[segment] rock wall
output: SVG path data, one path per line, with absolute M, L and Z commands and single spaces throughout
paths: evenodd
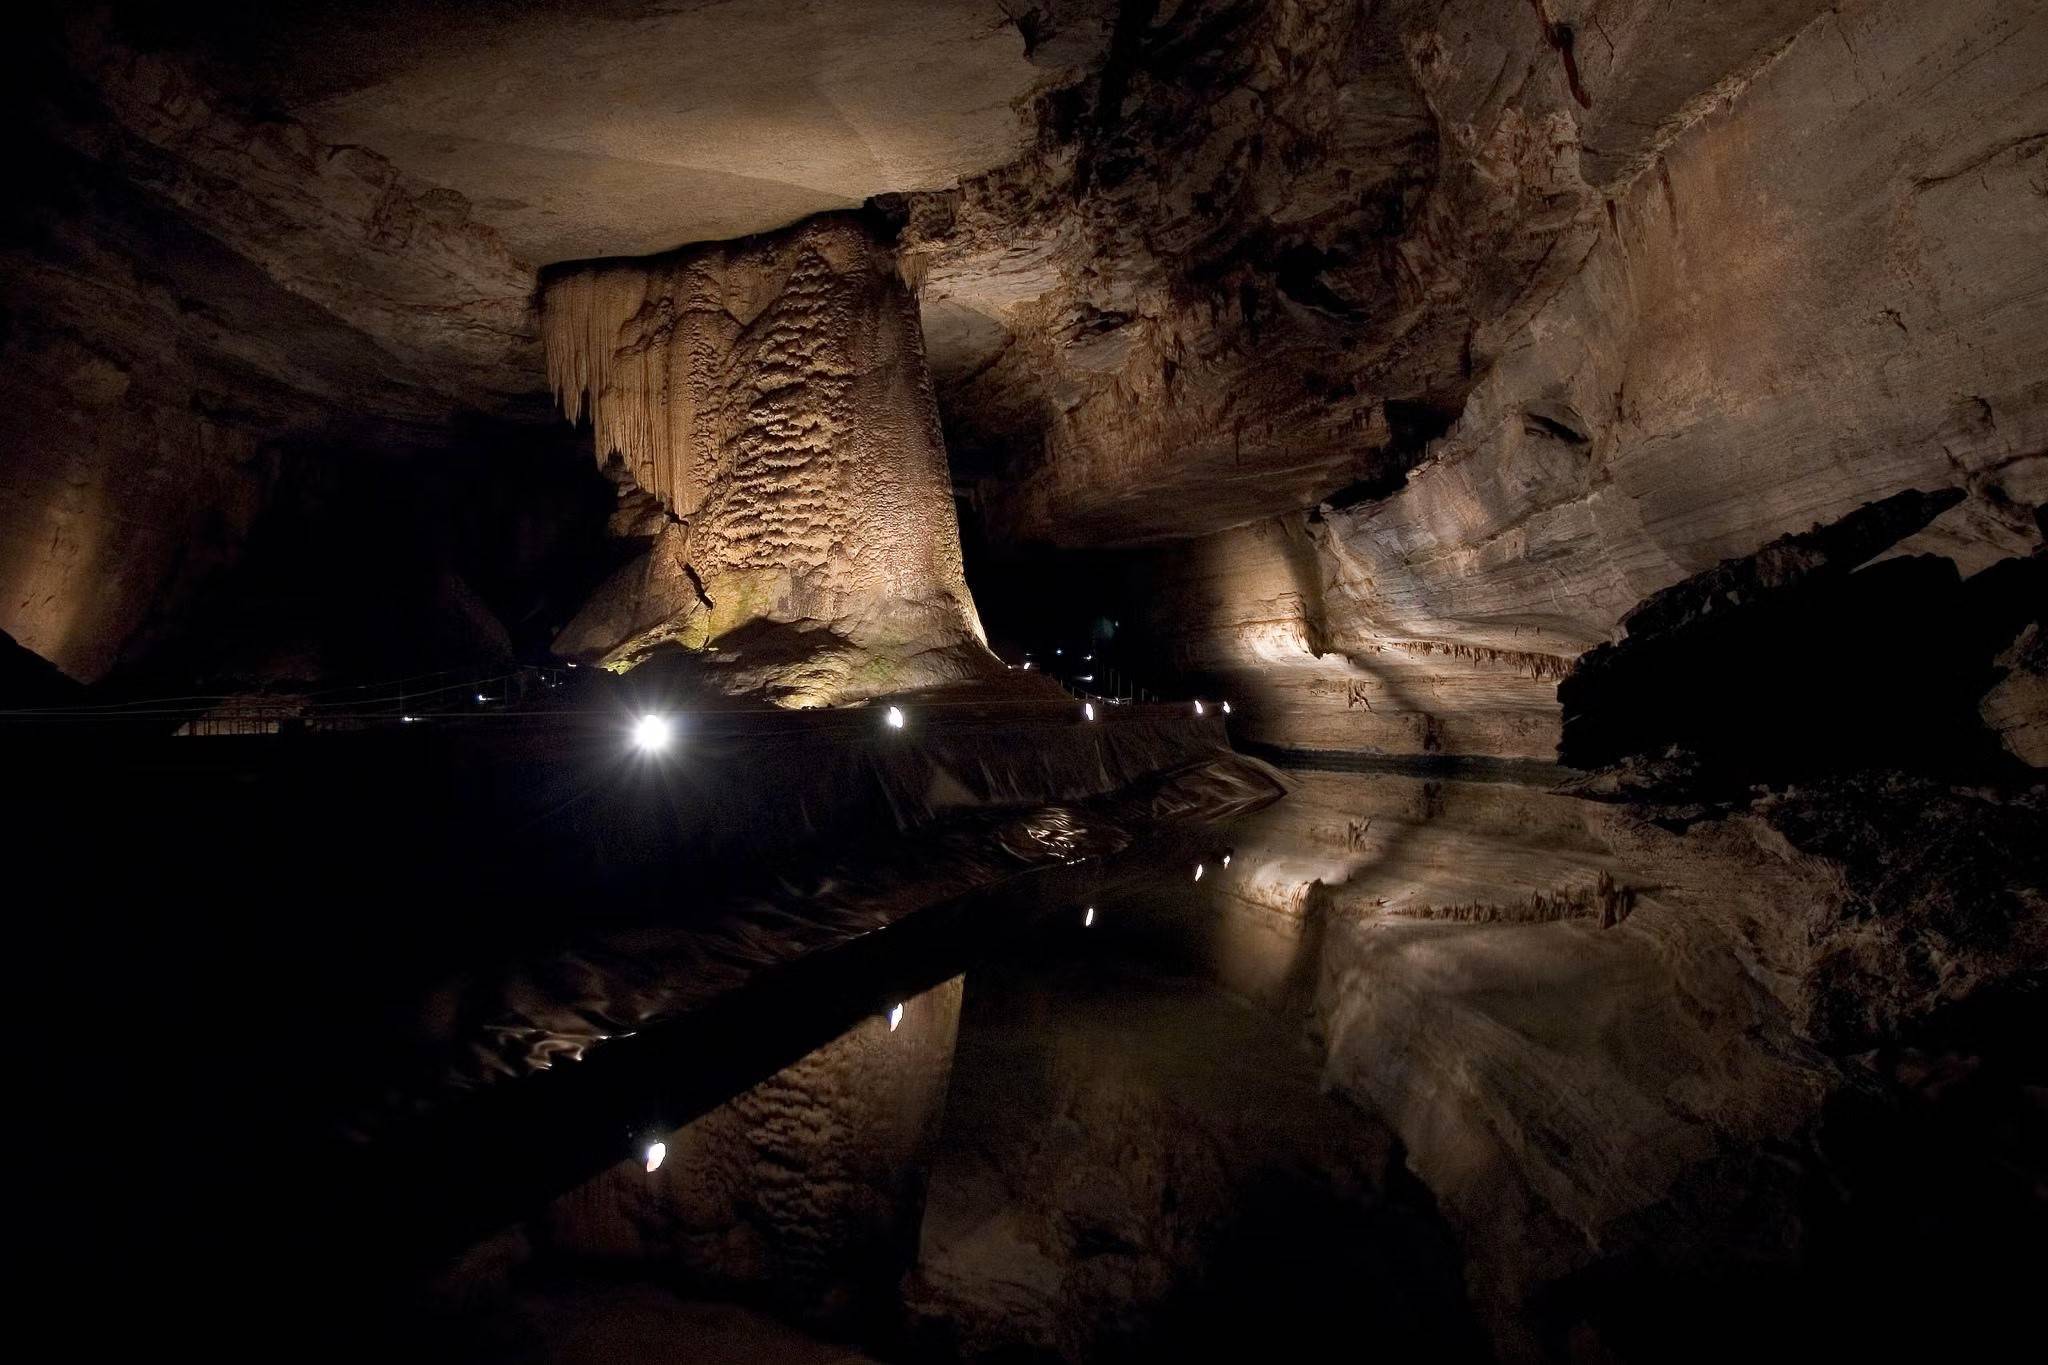
M 1453 426 L 1396 496 L 1330 515 L 1326 543 L 1343 585 L 1385 629 L 1435 632 L 1473 645 L 1575 653 L 1607 638 L 1623 611 L 1676 580 L 1905 488 L 1964 487 L 1972 495 L 1908 548 L 1949 552 L 1967 573 L 2040 543 L 2031 509 L 2048 498 L 2048 331 L 2040 301 L 2048 282 L 2048 219 L 2040 212 L 2048 96 L 2029 75 L 2048 59 L 2048 10 L 1983 1 L 1937 7 L 1873 0 L 1824 14 L 1730 102 L 1692 126 L 1627 193 L 1610 202 L 1600 239 L 1575 278 L 1510 341 Z
M 1307 506 L 1345 486 L 1398 477 L 1535 312 L 1577 269 L 1602 227 L 1602 200 L 1715 98 L 1740 82 L 1823 6 L 1816 2 L 1399 0 L 1373 5 L 1192 2 L 1120 5 L 1100 68 L 1042 98 L 1035 154 L 953 191 L 908 197 L 906 247 L 925 262 L 927 323 L 946 343 L 936 352 L 951 439 L 975 460 L 988 517 L 1000 536 L 1073 545 L 1151 540 L 1206 532 Z M 1080 6 L 1044 5 L 1056 24 Z
M 0 467 L 0 628 L 77 679 L 92 680 L 160 644 L 182 626 L 200 588 L 239 560 L 276 482 L 279 447 L 446 449 L 453 415 L 474 406 L 517 418 L 522 395 L 539 389 L 538 357 L 525 324 L 532 275 L 468 217 L 461 198 L 408 179 L 367 150 L 324 145 L 296 124 L 235 109 L 173 63 L 126 48 L 87 13 L 26 25 L 8 55 L 8 108 L 18 141 L 20 190 L 7 203 L 0 405 L 7 413 Z
M 1555 690 L 1570 661 L 1534 650 L 1475 647 L 1431 633 L 1397 635 L 1376 631 L 1349 596 L 1334 590 L 1316 526 L 1301 518 L 1281 518 L 1211 536 L 1160 554 L 1145 574 L 1151 631 L 1168 649 L 1172 670 L 1201 677 L 1233 702 L 1232 729 L 1237 738 L 1291 749 L 1552 759 L 1561 730 Z
M 573 267 L 550 278 L 542 300 L 550 379 L 571 420 L 591 413 L 600 465 L 618 453 L 637 486 L 656 496 L 672 517 L 645 561 L 633 565 L 563 634 L 561 650 L 628 667 L 659 642 L 711 648 L 749 626 L 825 633 L 839 656 L 787 689 L 800 702 L 858 696 L 909 680 L 938 681 L 991 667 L 965 580 L 947 470 L 912 296 L 898 275 L 894 254 L 861 217 L 817 217 L 781 233 L 644 260 Z
M 1943 6 L 1864 0 L 1817 16 L 1744 80 L 1726 86 L 1599 206 L 1575 269 L 1517 323 L 1493 328 L 1457 417 L 1395 487 L 1205 540 L 1170 559 L 1209 581 L 1182 601 L 1163 571 L 1158 616 L 1186 663 L 1229 677 L 1256 702 L 1237 723 L 1251 736 L 1301 747 L 1546 755 L 1556 729 L 1547 687 L 1578 654 L 1611 638 L 1631 607 L 1671 584 L 1904 489 L 1960 489 L 1966 496 L 1896 552 L 1948 555 L 1966 576 L 2042 544 L 2035 509 L 2048 499 L 2048 215 L 2042 212 L 2048 96 L 2030 74 L 2048 60 L 2048 8 L 1980 0 Z M 2000 710 L 2000 726 L 2025 733 L 2026 719 Z

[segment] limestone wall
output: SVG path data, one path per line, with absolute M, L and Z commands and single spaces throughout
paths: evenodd
M 2048 138 L 2048 93 L 2032 75 L 2048 60 L 2048 7 L 1981 0 L 1938 6 L 1871 0 L 1819 16 L 1745 86 L 1691 124 L 1604 212 L 1597 239 L 1574 277 L 1504 341 L 1455 422 L 1392 495 L 1222 533 L 1178 554 L 1200 582 L 1159 610 L 1186 663 L 1238 677 L 1258 702 L 1237 722 L 1246 733 L 1299 747 L 1545 756 L 1554 737 L 1550 688 L 1572 657 L 1612 637 L 1623 614 L 1654 591 L 1903 489 L 1961 488 L 1968 495 L 1898 551 L 1948 554 L 1966 575 L 2041 544 L 2035 509 L 2048 499 Z

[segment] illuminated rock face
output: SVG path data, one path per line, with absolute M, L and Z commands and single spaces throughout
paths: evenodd
M 1211 535 L 1161 554 L 1154 603 L 1177 667 L 1216 675 L 1249 700 L 1237 723 L 1247 736 L 1306 749 L 1549 757 L 1557 738 L 1556 682 L 1578 656 L 1618 636 L 1624 616 L 1658 591 L 1907 489 L 1956 493 L 1953 503 L 1894 553 L 1944 555 L 1966 579 L 2042 545 L 2035 509 L 2048 500 L 2048 332 L 2037 299 L 2048 235 L 2040 208 L 2043 97 L 2029 75 L 2048 51 L 2048 30 L 1993 2 L 1932 6 L 1868 0 L 1777 34 L 1767 60 L 1729 75 L 1720 99 L 1654 141 L 1654 157 L 1618 168 L 1595 121 L 1613 114 L 1589 75 L 1590 104 L 1548 126 L 1580 145 L 1558 187 L 1577 208 L 1545 270 L 1569 255 L 1571 270 L 1472 333 L 1464 371 L 1434 371 L 1448 425 L 1362 495 Z M 1144 440 L 1082 442 L 1084 425 L 1150 413 L 1134 362 L 1118 387 L 1067 403 L 1053 433 L 1077 448 L 1022 458 L 989 498 L 1020 538 L 1157 537 L 1162 517 L 1197 518 L 1209 505 L 1166 486 L 1207 480 L 1237 500 L 1249 486 L 1233 453 L 1169 458 Z M 1986 709 L 2017 753 L 2040 718 L 2024 667 Z M 1325 436 L 1316 422 L 1285 426 L 1302 451 L 1243 464 L 1276 499 Z M 1231 388 L 1245 406 L 1272 403 L 1294 365 L 1272 343 L 1228 355 L 1275 371 Z M 1321 404 L 1326 413 L 1369 407 L 1382 371 L 1352 366 L 1350 391 Z M 1456 238 L 1403 243 L 1423 265 L 1441 265 Z M 1361 420 L 1348 450 L 1389 439 L 1386 422 Z M 961 289 L 944 254 L 934 260 L 934 290 Z M 962 405 L 993 382 L 993 369 L 956 387 Z M 1331 455 L 1319 474 L 1329 497 L 1346 479 Z M 1477 54 L 1434 29 L 1458 68 Z M 1205 358 L 1194 352 L 1173 368 L 1181 385 Z
M 658 499 L 670 518 L 647 558 L 628 566 L 563 633 L 558 649 L 624 668 L 661 643 L 710 646 L 744 628 L 785 627 L 823 645 L 794 651 L 806 661 L 782 688 L 791 700 L 820 701 L 972 674 L 991 665 L 964 575 L 947 468 L 914 305 L 890 251 L 857 216 L 818 217 L 785 232 L 638 261 L 571 268 L 549 280 L 542 299 L 550 381 L 572 420 L 590 414 L 600 465 L 619 455 L 635 484 Z

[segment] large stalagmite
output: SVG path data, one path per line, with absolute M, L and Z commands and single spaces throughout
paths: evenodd
M 667 642 L 730 656 L 719 640 L 747 643 L 748 670 L 727 676 L 733 687 L 765 687 L 785 701 L 813 705 L 974 675 L 993 666 L 965 580 L 947 467 L 913 296 L 899 276 L 893 251 L 856 215 L 824 215 L 772 235 L 689 248 L 661 257 L 580 265 L 553 274 L 543 293 L 543 328 L 551 384 L 571 420 L 590 414 L 601 466 L 619 458 L 633 481 L 669 514 L 647 555 L 619 572 L 560 636 L 558 650 L 624 669 Z

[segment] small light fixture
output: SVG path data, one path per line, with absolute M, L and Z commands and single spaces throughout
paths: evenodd
M 1095 720 L 1095 713 L 1092 703 L 1084 703 L 1083 710 L 1084 718 L 1089 721 Z
M 1205 715 L 1205 709 L 1203 703 L 1199 700 L 1195 700 L 1193 704 L 1194 713 L 1198 716 Z
M 1203 877 L 1205 869 L 1203 864 L 1198 863 L 1195 867 L 1193 877 L 1194 882 L 1199 882 Z
M 1032 661 L 1026 660 L 1022 665 L 1023 670 L 1030 670 L 1033 666 Z
M 1221 863 L 1224 868 L 1228 868 L 1232 860 L 1232 855 L 1227 853 L 1222 856 Z
M 1056 646 L 1055 652 L 1056 656 L 1063 655 L 1063 648 L 1057 648 Z
M 402 723 L 407 724 L 418 723 L 420 717 L 409 715 L 404 715 L 400 718 Z
M 1224 714 L 1230 714 L 1232 710 L 1230 702 L 1226 700 L 1221 704 L 1221 709 Z
M 901 730 L 905 727 L 905 717 L 901 709 L 895 706 L 890 706 L 887 710 L 885 717 L 885 723 L 889 728 Z
M 633 744 L 645 753 L 657 753 L 667 748 L 672 738 L 672 728 L 668 718 L 655 714 L 642 715 L 635 723 L 632 732 Z
M 1091 927 L 1094 921 L 1095 911 L 1092 906 L 1085 910 L 1083 922 L 1084 927 Z
M 488 699 L 485 693 L 479 693 L 475 695 L 475 702 L 481 704 L 486 703 Z
M 894 1032 L 901 1023 L 904 1012 L 904 1006 L 900 1002 L 891 1006 L 887 1014 L 888 1028 L 890 1032 Z
M 644 1168 L 649 1173 L 654 1173 L 662 1164 L 666 1155 L 666 1146 L 664 1142 L 655 1141 L 648 1144 L 644 1152 Z

